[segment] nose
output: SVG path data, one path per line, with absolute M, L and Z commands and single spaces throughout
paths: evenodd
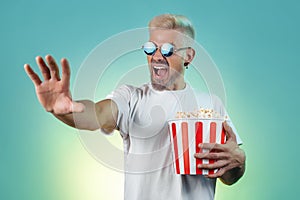
M 165 59 L 163 55 L 162 55 L 160 50 L 159 47 L 153 55 L 152 54 L 152 59 L 155 60 L 160 61 Z

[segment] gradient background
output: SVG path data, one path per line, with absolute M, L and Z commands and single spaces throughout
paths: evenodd
M 36 99 L 33 86 L 23 69 L 23 63 L 30 63 L 37 69 L 34 60 L 35 56 L 51 54 L 58 59 L 65 57 L 69 58 L 72 68 L 72 83 L 80 65 L 91 50 L 102 41 L 115 34 L 130 29 L 144 27 L 153 16 L 167 12 L 186 15 L 192 20 L 197 32 L 197 40 L 208 52 L 216 63 L 223 77 L 227 94 L 227 108 L 244 142 L 243 148 L 247 155 L 247 169 L 243 178 L 236 185 L 228 186 L 218 183 L 216 196 L 217 200 L 244 199 L 297 199 L 299 185 L 298 158 L 299 134 L 299 76 L 300 72 L 299 49 L 300 42 L 299 13 L 300 5 L 299 1 L 255 0 L 244 2 L 235 0 L 207 1 L 152 0 L 148 1 L 84 1 L 46 1 L 20 1 L 0 2 L 1 36 L 0 40 L 1 58 L 1 112 L 0 165 L 0 199 L 86 200 L 107 199 L 122 199 L 123 187 L 123 175 L 100 164 L 87 152 L 81 143 L 76 130 L 68 127 L 57 121 L 52 115 L 45 112 Z M 108 138 L 114 145 L 121 146 L 121 140 L 116 134 Z

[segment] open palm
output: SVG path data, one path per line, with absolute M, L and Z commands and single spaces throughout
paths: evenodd
M 60 115 L 66 114 L 74 112 L 81 112 L 85 109 L 83 104 L 72 101 L 72 99 L 69 87 L 70 87 L 70 69 L 67 59 L 61 59 L 62 73 L 62 78 L 60 78 L 59 69 L 57 64 L 52 56 L 48 55 L 46 58 L 46 63 L 41 56 L 36 57 L 36 61 L 43 75 L 44 81 L 42 82 L 38 75 L 33 71 L 31 67 L 27 64 L 23 65 L 27 74 L 35 85 L 36 93 L 37 97 L 39 101 L 46 110 L 55 114 Z

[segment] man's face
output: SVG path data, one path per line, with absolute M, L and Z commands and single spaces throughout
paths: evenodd
M 169 43 L 174 45 L 175 49 L 181 48 L 183 44 L 183 34 L 175 30 L 167 30 L 158 29 L 150 31 L 150 38 L 149 40 L 157 45 L 158 49 L 153 55 L 148 55 L 147 58 L 153 88 L 159 90 L 176 90 L 185 88 L 184 75 L 184 61 L 183 56 L 185 52 L 184 50 L 175 52 L 169 57 L 165 57 L 161 54 L 160 49 L 161 45 L 165 43 Z

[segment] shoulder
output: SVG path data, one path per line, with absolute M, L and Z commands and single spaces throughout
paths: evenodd
M 145 96 L 145 93 L 149 93 L 150 88 L 149 85 L 150 84 L 145 84 L 139 87 L 134 86 L 132 85 L 124 84 L 119 86 L 114 90 L 113 90 L 111 94 L 107 96 L 107 98 L 116 97 L 122 97 L 128 99 L 130 99 L 134 97 L 138 97 Z
M 217 95 L 210 93 L 202 91 L 198 90 L 200 89 L 191 88 L 191 90 L 195 96 L 197 100 L 198 104 L 202 105 L 202 107 L 211 108 L 215 108 L 213 109 L 219 108 L 223 108 L 223 103 L 222 101 Z
M 112 96 L 121 96 L 119 95 L 126 97 L 124 96 L 128 96 L 128 97 L 132 95 L 136 90 L 137 89 L 136 87 L 131 85 L 124 84 L 117 87 L 117 88 L 113 90 L 109 96 L 109 97 Z

